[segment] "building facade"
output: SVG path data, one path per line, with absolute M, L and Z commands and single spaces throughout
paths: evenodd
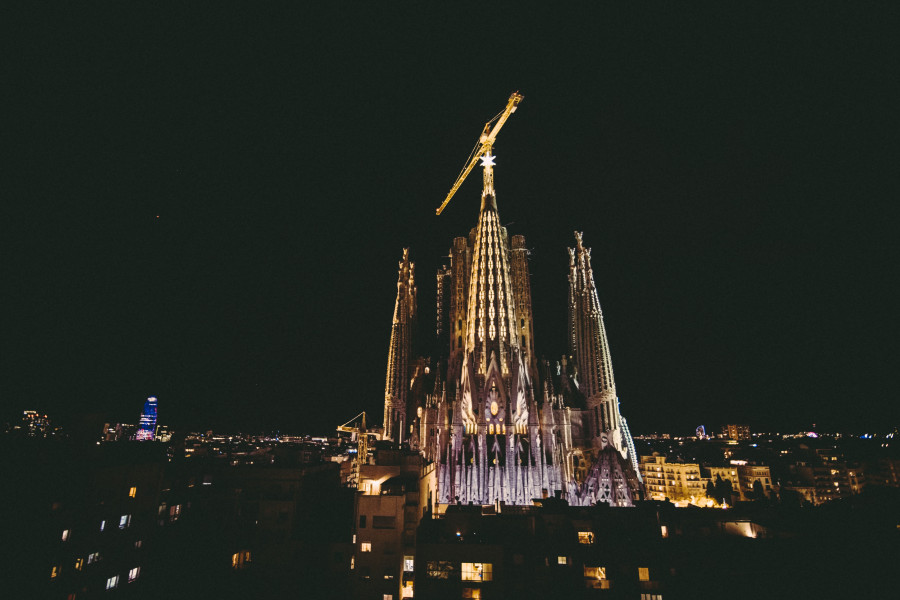
M 384 438 L 420 451 L 427 464 L 435 464 L 432 494 L 434 511 L 453 504 L 500 505 L 528 505 L 536 498 L 558 496 L 575 505 L 605 504 L 631 506 L 640 488 L 632 441 L 619 411 L 608 343 L 591 265 L 591 255 L 577 232 L 575 248 L 569 249 L 569 356 L 554 364 L 536 359 L 527 248 L 523 235 L 509 236 L 499 217 L 490 160 L 484 163 L 484 184 L 476 227 L 466 236 L 454 239 L 450 252 L 450 265 L 437 270 L 437 338 L 442 347 L 435 363 L 415 354 L 416 294 L 413 265 L 406 248 L 400 263 L 386 379 Z
M 155 435 L 157 420 L 157 397 L 148 397 L 143 408 L 135 438 L 138 441 L 154 441 Z
M 640 467 L 646 491 L 648 498 L 655 500 L 688 501 L 696 501 L 706 496 L 706 481 L 701 478 L 700 467 L 697 463 L 668 462 L 665 456 L 655 453 L 651 456 L 640 456 Z

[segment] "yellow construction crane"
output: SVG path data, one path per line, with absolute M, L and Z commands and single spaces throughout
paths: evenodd
M 490 156 L 491 150 L 498 133 L 509 117 L 515 110 L 523 98 L 522 94 L 514 92 L 510 97 L 504 110 L 487 123 L 472 153 L 468 162 L 456 180 L 446 198 L 435 213 L 439 216 L 474 167 L 477 161 L 484 155 Z
M 368 432 L 366 428 L 366 413 L 363 411 L 344 424 L 337 427 L 337 431 L 342 432 L 351 433 L 351 442 L 354 434 L 357 439 L 357 459 L 351 475 L 350 482 L 351 487 L 357 487 L 359 482 L 360 467 L 367 462 L 368 456 L 368 439 L 369 435 L 375 435 L 376 439 L 380 439 L 381 434 L 376 431 Z M 361 422 L 358 426 L 353 424 L 361 417 Z

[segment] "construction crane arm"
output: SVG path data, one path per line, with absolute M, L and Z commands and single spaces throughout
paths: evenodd
M 437 216 L 441 214 L 443 210 L 452 198 L 463 182 L 473 169 L 480 158 L 485 154 L 489 154 L 497 135 L 509 117 L 515 110 L 523 98 L 522 94 L 514 92 L 510 97 L 504 111 L 486 124 L 470 160 L 453 185 L 446 198 L 436 211 Z

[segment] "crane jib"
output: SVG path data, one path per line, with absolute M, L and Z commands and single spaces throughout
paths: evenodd
M 479 150 L 475 153 L 463 172 L 452 186 L 448 195 L 442 204 L 436 209 L 436 214 L 440 215 L 455 193 L 472 170 L 478 160 L 486 151 L 489 152 L 500 130 L 510 115 L 514 112 L 524 96 L 518 92 L 514 92 L 510 97 L 505 108 L 501 113 L 495 125 L 491 129 L 491 124 L 494 119 L 486 124 L 484 130 L 479 139 L 481 146 Z

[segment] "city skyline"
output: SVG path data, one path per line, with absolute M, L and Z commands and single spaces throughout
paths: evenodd
M 496 145 L 496 185 L 509 235 L 524 234 L 531 254 L 535 346 L 552 362 L 566 351 L 567 248 L 576 229 L 589 241 L 620 395 L 633 432 L 692 431 L 698 424 L 749 423 L 757 430 L 818 426 L 832 430 L 894 426 L 900 416 L 888 393 L 895 358 L 892 309 L 879 284 L 891 270 L 894 208 L 887 190 L 894 82 L 886 65 L 887 33 L 861 14 L 685 15 L 673 13 L 569 19 L 559 31 L 537 33 L 523 17 L 510 16 L 480 51 L 485 24 L 450 15 L 432 28 L 399 17 L 374 31 L 364 19 L 348 19 L 339 40 L 317 30 L 319 15 L 211 15 L 186 12 L 182 30 L 143 15 L 122 19 L 81 14 L 24 24 L 14 38 L 24 57 L 9 76 L 15 119 L 6 143 L 13 150 L 2 234 L 8 308 L 3 317 L 0 392 L 10 420 L 31 407 L 67 422 L 83 413 L 133 420 L 140 401 L 158 395 L 168 424 L 196 428 L 325 432 L 361 411 L 380 416 L 398 257 L 405 247 L 416 264 L 422 337 L 434 328 L 435 271 L 448 262 L 449 240 L 473 227 L 480 191 L 477 182 L 466 182 L 442 216 L 433 216 L 483 124 L 515 89 L 526 97 Z

